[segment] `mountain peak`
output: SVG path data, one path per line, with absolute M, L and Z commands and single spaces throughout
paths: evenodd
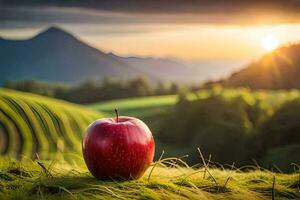
M 75 37 L 71 34 L 64 30 L 56 26 L 52 26 L 42 31 L 37 35 L 33 38 L 38 38 L 55 39 L 61 39 L 72 38 L 74 39 Z
M 67 32 L 62 29 L 56 26 L 51 26 L 47 28 L 47 30 L 46 28 L 44 32 L 53 33 L 65 33 Z

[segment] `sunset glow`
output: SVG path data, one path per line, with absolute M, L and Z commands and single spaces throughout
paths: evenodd
M 24 8 L 15 9 L 9 8 L 4 9 L 0 7 L 0 13 L 13 13 L 6 16 L 5 22 L 0 28 L 0 37 L 11 39 L 22 39 L 32 37 L 48 27 L 54 25 L 60 27 L 69 32 L 88 44 L 105 52 L 111 52 L 125 56 L 162 57 L 168 57 L 189 60 L 196 60 L 207 59 L 225 61 L 247 61 L 256 59 L 267 52 L 271 51 L 279 46 L 299 42 L 300 38 L 300 20 L 296 20 L 298 15 L 271 13 L 260 12 L 246 13 L 238 13 L 230 15 L 219 13 L 207 13 L 196 15 L 194 13 L 177 15 L 169 13 L 156 15 L 144 13 L 131 13 L 69 8 L 56 8 L 48 7 L 41 11 L 36 8 Z M 23 13 L 30 13 L 32 16 L 24 24 Z M 74 18 L 76 18 L 76 23 L 72 23 Z M 252 16 L 250 22 L 248 16 Z M 41 19 L 41 15 L 46 16 Z
M 276 37 L 272 35 L 270 35 L 263 37 L 261 40 L 261 44 L 262 48 L 268 51 L 271 51 L 277 48 L 278 48 L 279 44 L 279 41 L 277 37 L 276 39 Z

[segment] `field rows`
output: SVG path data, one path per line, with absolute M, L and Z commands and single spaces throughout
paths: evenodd
M 78 152 L 81 148 L 81 141 L 83 133 L 88 124 L 97 118 L 102 116 L 100 113 L 92 111 L 76 105 L 61 101 L 35 95 L 12 91 L 12 90 L 1 89 L 0 92 L 0 153 L 5 155 L 18 156 L 22 155 L 24 156 L 35 157 L 37 153 L 40 157 L 45 158 L 57 152 Z

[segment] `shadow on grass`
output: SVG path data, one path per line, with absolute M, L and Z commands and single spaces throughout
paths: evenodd
M 80 175 L 66 176 L 46 178 L 37 181 L 29 191 L 29 195 L 36 195 L 40 196 L 60 194 L 68 194 L 72 195 L 83 194 L 93 194 L 93 193 L 110 195 L 112 196 L 116 196 L 116 193 L 119 192 L 126 191 L 126 183 L 132 182 L 134 181 L 129 181 L 123 180 L 119 178 L 103 180 L 99 180 L 87 174 Z

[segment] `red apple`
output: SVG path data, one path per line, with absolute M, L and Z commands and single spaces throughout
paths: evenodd
M 136 179 L 142 176 L 153 160 L 155 145 L 153 137 L 151 132 L 145 123 L 138 119 L 133 117 L 121 116 L 119 117 L 116 110 L 117 118 L 106 118 L 97 120 L 90 124 L 84 137 L 82 148 L 84 159 L 90 172 L 97 178 L 102 179 L 116 178 L 129 179 Z

